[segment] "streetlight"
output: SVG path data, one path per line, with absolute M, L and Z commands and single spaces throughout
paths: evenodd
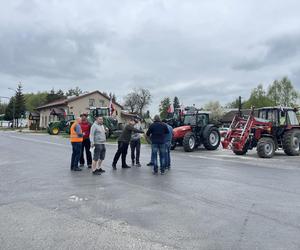
M 15 123 L 15 107 L 16 97 L 13 101 L 13 122 L 12 126 L 14 129 Z M 11 88 L 7 88 L 10 90 L 14 91 L 16 94 L 16 90 L 15 90 Z

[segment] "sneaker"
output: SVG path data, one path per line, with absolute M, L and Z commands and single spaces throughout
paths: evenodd
M 155 165 L 151 162 L 150 162 L 146 165 L 149 166 L 153 166 Z
M 96 169 L 96 171 L 97 171 L 101 173 L 107 172 L 101 168 L 100 169 Z
M 116 166 L 117 165 L 113 164 L 112 165 L 113 170 L 117 170 Z
M 93 165 L 88 165 L 89 170 L 92 166 Z
M 165 171 L 163 171 L 162 170 L 161 175 L 165 175 Z
M 82 171 L 82 169 L 78 167 L 76 167 L 71 170 L 75 171 Z
M 126 165 L 124 166 L 121 167 L 123 168 L 132 168 L 130 166 Z
M 91 173 L 94 175 L 101 175 L 101 172 L 96 170 Z
M 142 164 L 138 163 L 137 162 L 136 167 L 141 167 L 141 165 Z

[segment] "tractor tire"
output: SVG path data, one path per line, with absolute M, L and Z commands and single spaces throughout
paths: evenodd
M 186 133 L 183 139 L 183 147 L 185 152 L 190 152 L 194 151 L 194 150 L 196 146 L 196 138 L 194 133 L 190 132 Z
M 221 140 L 220 132 L 219 131 L 217 127 L 210 127 L 207 131 L 203 132 L 206 134 L 203 134 L 204 141 L 203 142 L 204 147 L 208 150 L 215 150 L 219 147 Z
M 175 149 L 177 145 L 177 142 L 174 140 L 172 140 L 170 149 L 172 150 L 176 150 Z
M 298 156 L 300 152 L 300 130 L 298 129 L 291 129 L 293 130 L 286 131 L 283 136 L 283 148 L 285 153 L 289 156 Z
M 59 127 L 51 127 L 49 130 L 51 135 L 57 135 L 61 132 L 60 131 Z
M 275 143 L 273 139 L 269 137 L 263 137 L 258 141 L 257 148 L 257 153 L 260 158 L 272 158 L 274 156 L 275 152 Z

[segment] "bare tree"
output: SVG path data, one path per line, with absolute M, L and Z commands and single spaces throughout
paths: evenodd
M 151 94 L 149 90 L 148 89 L 140 88 L 138 89 L 134 89 L 133 91 L 126 95 L 125 100 L 124 106 L 131 112 L 133 113 L 137 113 L 141 116 L 142 116 L 144 111 L 148 106 L 151 102 Z
M 139 96 L 134 92 L 132 92 L 126 95 L 124 104 L 125 108 L 126 108 L 132 113 L 137 113 L 138 109 Z

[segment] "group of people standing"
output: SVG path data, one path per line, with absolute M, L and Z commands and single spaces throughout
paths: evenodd
M 87 166 L 91 169 L 92 174 L 96 175 L 100 175 L 106 171 L 102 169 L 102 163 L 105 159 L 106 149 L 105 145 L 106 141 L 107 128 L 104 126 L 102 117 L 97 117 L 93 125 L 90 124 L 87 119 L 87 115 L 83 114 L 72 124 L 70 131 L 70 139 L 72 146 L 71 171 L 81 171 L 85 163 L 84 151 L 86 155 Z M 170 152 L 173 130 L 171 126 L 166 123 L 161 121 L 159 116 L 154 116 L 154 124 L 151 124 L 146 134 L 151 139 L 151 161 L 148 165 L 153 167 L 153 174 L 158 174 L 158 155 L 160 159 L 160 170 L 161 174 L 165 174 L 166 170 L 170 169 L 171 162 L 170 157 Z M 141 167 L 140 159 L 141 141 L 141 137 L 144 132 L 138 119 L 131 119 L 125 127 L 118 139 L 118 148 L 113 159 L 112 168 L 116 171 L 118 162 L 121 156 L 122 168 L 130 168 L 133 166 Z M 126 158 L 129 145 L 131 149 L 131 167 L 126 162 Z M 93 149 L 93 155 L 92 157 L 91 148 Z
M 92 126 L 87 119 L 87 115 L 83 114 L 82 113 L 81 117 L 77 118 L 71 127 L 70 132 L 70 139 L 72 146 L 71 171 L 81 171 L 85 163 L 84 156 L 84 152 L 85 150 L 87 163 L 88 168 L 91 168 L 93 175 L 100 175 L 105 172 L 101 167 L 103 160 L 105 159 L 106 149 L 105 145 L 106 141 L 106 136 L 107 130 L 104 125 L 102 117 L 97 117 Z M 91 147 L 95 151 L 92 158 Z

